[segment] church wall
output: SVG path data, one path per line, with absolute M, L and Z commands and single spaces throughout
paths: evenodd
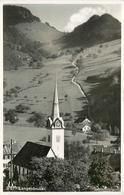
M 64 129 L 53 129 L 52 132 L 52 148 L 55 154 L 58 158 L 63 158 L 64 160 Z
M 47 155 L 48 158 L 52 158 L 51 157 L 55 158 L 55 156 L 52 150 L 50 149 Z

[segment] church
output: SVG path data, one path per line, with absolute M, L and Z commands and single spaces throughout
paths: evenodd
M 50 157 L 64 159 L 64 122 L 62 118 L 61 116 L 60 118 L 59 106 L 58 95 L 57 84 L 57 80 L 56 82 L 53 100 L 52 112 L 51 117 L 48 118 L 46 132 L 46 142 L 44 143 L 39 143 L 31 142 L 27 141 L 26 143 L 14 158 L 13 161 L 14 170 L 16 167 L 16 169 L 21 177 L 22 176 L 26 175 L 32 171 L 31 162 L 33 157 L 43 158 L 44 157 Z
M 47 126 L 49 130 L 48 131 L 48 140 L 50 143 L 50 145 L 55 154 L 58 158 L 60 158 L 64 159 L 64 127 L 65 129 L 64 124 L 64 122 L 62 118 L 61 116 L 60 118 L 59 105 L 58 96 L 57 85 L 57 81 L 56 83 L 54 95 L 53 101 L 53 105 L 51 117 L 49 117 Z

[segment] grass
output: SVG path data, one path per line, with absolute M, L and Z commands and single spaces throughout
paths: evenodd
M 50 59 L 46 61 L 45 65 L 43 68 L 39 69 L 33 69 L 23 68 L 23 67 L 18 70 L 14 71 L 5 71 L 4 73 L 4 77 L 7 84 L 6 88 L 5 86 L 5 91 L 15 87 L 15 85 L 20 87 L 21 91 L 18 93 L 18 97 L 13 97 L 12 100 L 6 102 L 4 106 L 8 109 L 10 108 L 14 108 L 17 104 L 24 103 L 28 105 L 31 100 L 32 104 L 29 108 L 33 111 L 41 111 L 46 114 L 50 115 L 52 108 L 53 95 L 55 84 L 55 69 L 56 71 L 58 76 L 57 81 L 58 79 L 58 88 L 60 103 L 60 111 L 64 112 L 65 113 L 69 112 L 74 113 L 74 117 L 76 117 L 75 111 L 77 111 L 81 109 L 81 101 L 78 101 L 77 98 L 81 98 L 81 94 L 78 89 L 78 88 L 73 85 L 71 81 L 72 76 L 71 71 L 70 69 L 65 69 L 65 68 L 67 64 L 68 63 L 72 64 L 69 62 L 70 57 L 71 56 L 63 56 L 58 58 L 51 61 Z M 65 101 L 65 95 L 68 95 L 68 101 Z M 67 81 L 63 81 L 63 78 L 67 78 Z M 40 79 L 41 83 L 38 83 Z M 35 98 L 37 95 L 37 99 Z M 23 98 L 26 97 L 28 98 Z M 43 98 L 46 97 L 45 99 Z
M 83 119 L 87 112 L 84 108 L 86 104 L 86 99 L 82 95 L 77 86 L 72 83 L 72 79 L 74 71 L 72 71 L 72 64 L 71 62 L 72 56 L 70 53 L 65 55 L 65 54 L 54 59 L 46 59 L 44 63 L 45 64 L 42 68 L 38 69 L 31 69 L 28 67 L 21 67 L 17 70 L 8 71 L 4 71 L 4 78 L 6 85 L 4 89 L 4 93 L 17 86 L 21 89 L 16 96 L 12 97 L 4 103 L 4 107 L 8 109 L 12 108 L 13 109 L 19 104 L 25 103 L 24 104 L 30 107 L 30 111 L 42 112 L 48 116 L 51 114 L 53 97 L 54 90 L 55 84 L 55 75 L 57 75 L 60 110 L 63 114 L 67 113 L 71 113 L 73 120 Z M 97 78 L 99 75 L 103 75 L 113 71 L 120 67 L 120 59 L 119 54 L 116 50 L 120 50 L 120 40 L 117 40 L 103 44 L 102 43 L 101 53 L 99 53 L 99 45 L 93 46 L 95 47 L 88 48 L 79 54 L 83 60 L 81 65 L 80 63 L 79 73 L 76 78 L 76 79 L 80 84 L 85 92 L 85 93 L 90 95 L 91 90 L 95 88 L 99 83 L 100 80 Z M 96 54 L 97 58 L 90 57 L 86 57 L 90 54 Z M 21 120 L 22 125 L 25 124 L 25 120 Z M 88 78 L 92 79 L 89 82 Z M 29 118 L 28 113 L 26 118 Z M 72 48 L 71 53 L 74 52 Z

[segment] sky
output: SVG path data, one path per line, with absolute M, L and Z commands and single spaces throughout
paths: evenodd
M 93 15 L 101 15 L 105 13 L 109 13 L 120 21 L 121 21 L 121 5 L 117 4 L 96 4 L 98 5 L 92 4 L 48 4 L 26 4 L 24 5 L 20 5 L 27 8 L 31 11 L 33 15 L 38 16 L 41 20 L 43 22 L 47 22 L 59 30 L 64 32 L 68 32 L 72 31 L 75 27 L 85 22 Z

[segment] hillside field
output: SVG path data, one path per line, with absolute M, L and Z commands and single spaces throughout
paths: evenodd
M 98 77 L 99 76 L 104 76 L 120 69 L 120 40 L 116 40 L 114 41 L 105 43 L 94 46 L 95 47 L 88 48 L 76 55 L 74 59 L 72 57 L 75 50 L 71 48 L 68 53 L 67 50 L 64 50 L 62 55 L 53 59 L 45 59 L 43 63 L 44 64 L 42 68 L 36 69 L 30 68 L 27 66 L 20 67 L 18 70 L 4 71 L 4 80 L 6 84 L 4 91 L 5 98 L 4 101 L 4 107 L 7 109 L 14 109 L 16 105 L 23 104 L 29 106 L 30 110 L 29 112 L 34 112 L 32 111 L 41 112 L 47 116 L 51 115 L 53 96 L 55 84 L 55 78 L 57 74 L 58 91 L 59 95 L 60 112 L 64 113 L 70 113 L 74 120 L 78 119 L 80 113 L 85 105 L 87 105 L 87 101 L 85 95 L 83 96 L 79 89 L 79 87 L 72 82 L 72 78 L 76 75 L 76 82 L 80 83 L 81 87 L 85 94 L 90 94 L 90 90 L 96 87 L 100 83 L 90 82 L 89 83 L 88 78 L 92 78 L 92 76 Z M 11 97 L 7 97 L 6 92 L 16 87 L 20 87 L 16 95 L 12 93 Z M 72 63 L 73 61 L 77 62 L 77 59 L 80 59 L 80 64 L 78 64 L 79 72 L 77 75 L 76 70 Z M 29 113 L 27 113 L 25 120 L 28 118 Z M 80 118 L 84 119 L 84 114 Z M 25 121 L 21 121 L 21 123 L 25 123 Z

